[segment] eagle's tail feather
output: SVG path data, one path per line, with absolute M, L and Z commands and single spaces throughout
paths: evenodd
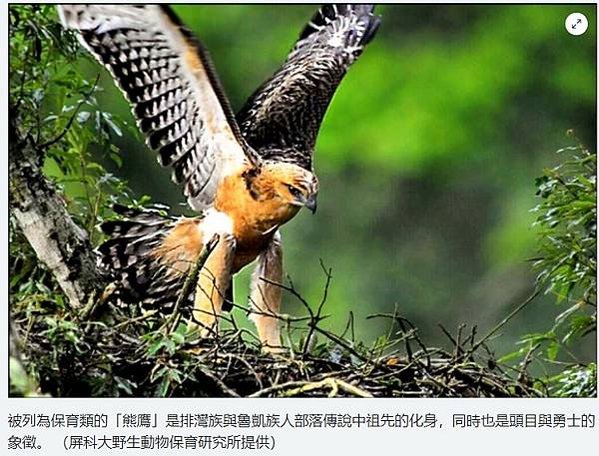
M 144 309 L 159 308 L 160 312 L 168 313 L 174 306 L 186 274 L 172 274 L 167 270 L 168 266 L 161 262 L 156 253 L 166 237 L 177 224 L 177 219 L 166 215 L 160 210 L 142 210 L 115 205 L 113 210 L 123 218 L 104 222 L 100 227 L 110 238 L 98 247 L 101 265 L 111 272 L 118 283 L 116 295 L 122 303 L 140 303 Z

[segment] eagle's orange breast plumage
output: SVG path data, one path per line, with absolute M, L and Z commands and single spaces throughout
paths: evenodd
M 248 190 L 242 171 L 224 179 L 218 188 L 214 209 L 220 213 L 229 217 L 232 223 L 232 234 L 236 242 L 233 268 L 235 272 L 252 262 L 265 248 L 271 240 L 277 228 L 292 218 L 300 209 L 296 206 L 290 206 L 277 198 L 255 199 Z M 178 262 L 190 262 L 199 255 L 206 240 L 206 234 L 205 224 L 210 222 L 208 217 L 191 219 L 185 218 L 180 220 L 165 237 L 160 247 L 155 251 L 155 255 L 168 264 L 176 266 Z M 262 179 L 259 183 L 261 195 L 267 195 L 275 190 L 271 188 L 273 183 L 267 179 Z M 176 267 L 177 270 L 186 270 L 182 267 Z

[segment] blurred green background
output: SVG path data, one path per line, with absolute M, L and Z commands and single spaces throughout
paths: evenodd
M 575 141 L 565 133 L 569 129 L 592 150 L 596 150 L 596 11 L 594 6 L 529 6 L 409 5 L 377 7 L 382 19 L 380 32 L 343 81 L 328 112 L 318 140 L 315 164 L 321 183 L 317 215 L 303 211 L 283 229 L 286 269 L 298 290 L 314 307 L 320 302 L 325 281 L 320 261 L 334 271 L 325 311 L 329 327 L 339 332 L 353 311 L 357 338 L 368 342 L 385 333 L 389 322 L 364 318 L 369 314 L 397 310 L 419 327 L 423 338 L 430 343 L 447 342 L 436 324 L 441 322 L 452 331 L 461 323 L 475 324 L 484 333 L 532 292 L 535 278 L 530 260 L 535 254 L 532 208 L 536 205 L 534 178 L 559 160 L 554 151 Z M 254 5 L 218 6 L 174 6 L 175 10 L 211 51 L 217 70 L 236 111 L 254 89 L 279 67 L 303 26 L 317 8 L 309 5 L 262 6 Z M 137 135 L 126 134 L 118 141 L 125 158 L 123 167 L 112 172 L 127 179 L 136 195 L 148 194 L 156 201 L 170 204 L 175 212 L 186 213 L 180 189 L 170 182 L 168 172 L 158 166 Z M 551 297 L 542 297 L 517 317 L 492 344 L 499 354 L 512 350 L 514 342 L 525 333 L 547 330 L 560 310 Z M 127 104 L 103 71 L 103 108 L 133 123 Z M 565 17 L 576 10 L 589 18 L 589 31 L 575 38 L 564 29 Z M 245 301 L 249 272 L 247 268 L 236 283 L 236 301 Z M 283 311 L 293 314 L 303 312 L 297 300 L 286 295 Z M 85 71 L 94 76 L 100 68 L 85 62 Z M 587 341 L 586 354 L 594 354 L 594 341 Z

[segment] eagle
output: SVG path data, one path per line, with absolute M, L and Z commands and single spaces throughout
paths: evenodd
M 203 250 L 212 239 L 215 243 L 199 272 L 195 289 L 189 295 L 189 323 L 205 336 L 216 333 L 220 312 L 230 309 L 232 302 L 232 277 L 244 267 L 257 260 L 250 289 L 251 316 L 264 350 L 275 350 L 281 348 L 279 321 L 283 275 L 283 254 L 279 228 L 295 216 L 301 208 L 316 212 L 319 183 L 313 168 L 313 155 L 318 132 L 327 108 L 344 75 L 376 34 L 380 21 L 372 5 L 346 5 L 328 4 L 321 7 L 303 29 L 281 68 L 255 91 L 235 116 L 206 48 L 183 24 L 170 7 L 163 5 L 141 5 L 75 4 L 58 6 L 59 16 L 64 27 L 75 31 L 81 44 L 108 70 L 131 105 L 133 114 L 149 148 L 156 153 L 159 164 L 172 169 L 172 180 L 182 186 L 188 204 L 198 215 L 194 217 L 172 217 L 159 210 L 113 207 L 119 218 L 104 222 L 100 227 L 109 238 L 99 248 L 101 263 L 115 275 L 123 299 L 167 312 L 174 307 L 185 279 Z

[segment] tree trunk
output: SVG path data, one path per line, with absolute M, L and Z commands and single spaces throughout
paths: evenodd
M 69 301 L 72 308 L 81 308 L 97 296 L 105 284 L 105 278 L 96 263 L 96 258 L 86 232 L 74 223 L 66 209 L 66 202 L 57 192 L 54 186 L 42 173 L 43 155 L 34 145 L 32 138 L 25 137 L 19 132 L 17 114 L 11 109 L 9 128 L 9 201 L 10 213 L 15 219 L 39 258 L 52 273 Z

